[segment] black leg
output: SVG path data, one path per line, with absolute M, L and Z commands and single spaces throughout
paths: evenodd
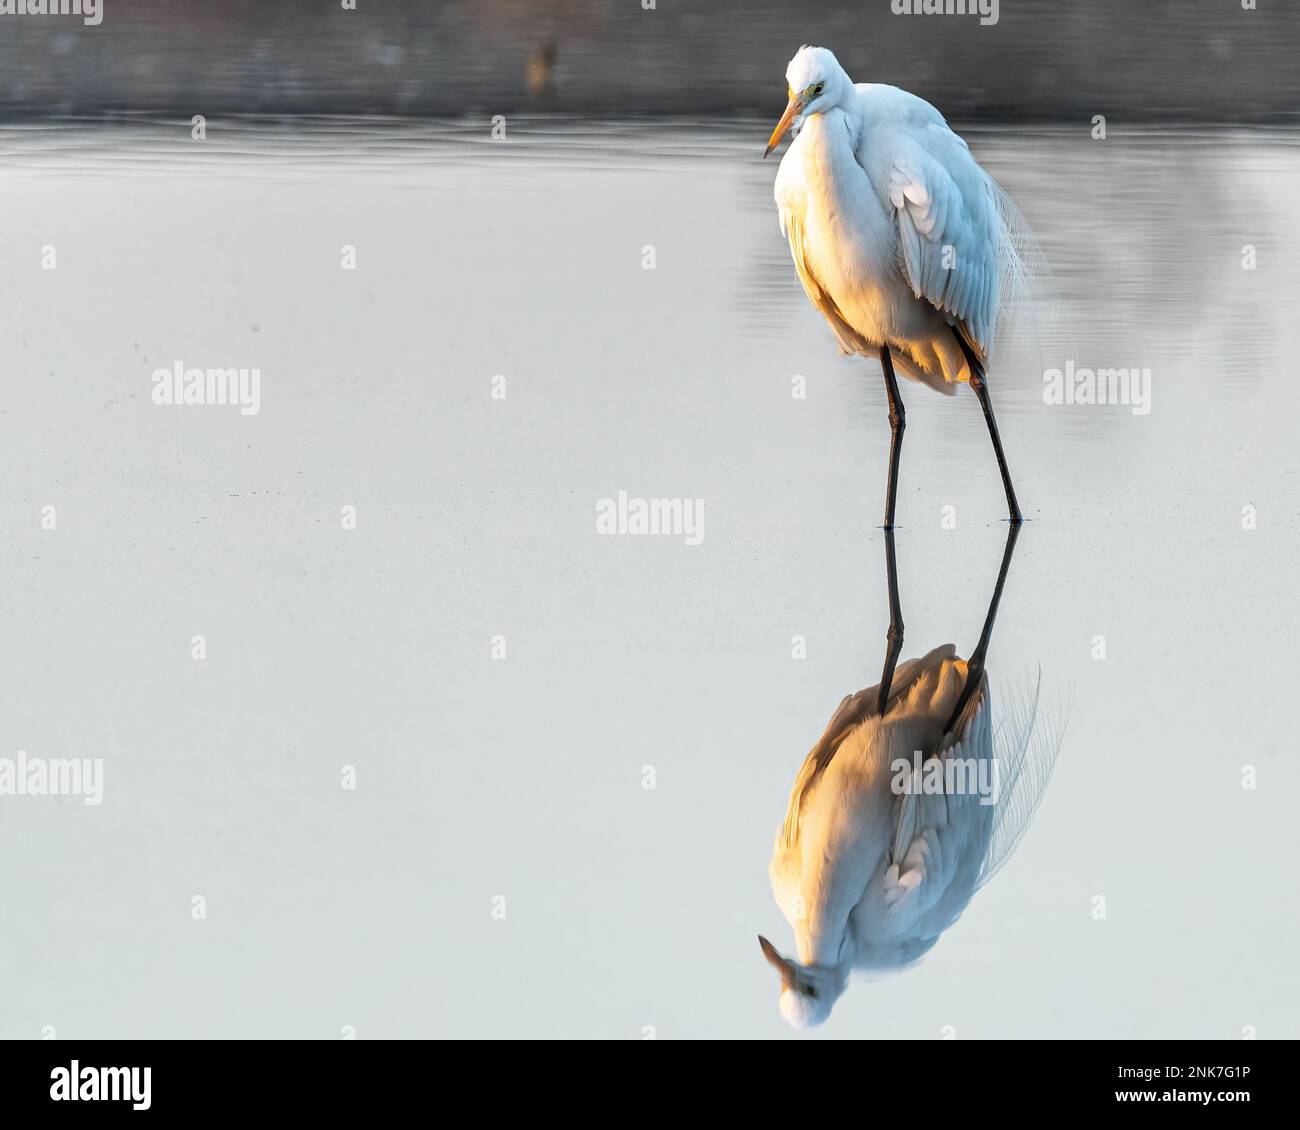
M 1017 501 L 1002 446 L 987 387 L 987 382 L 983 367 L 969 344 L 955 327 L 953 331 L 970 367 L 970 383 L 980 403 L 992 442 L 1007 500 L 1010 522 L 1015 525 L 1023 521 Z
M 1001 597 L 1021 525 L 1013 521 L 1009 528 L 1000 570 L 981 634 L 977 645 L 968 662 L 968 672 L 960 696 L 944 728 L 944 736 L 951 732 L 978 686 L 984 673 L 986 655 Z
M 878 704 L 878 713 L 883 716 L 886 710 L 894 672 L 903 643 L 904 629 L 899 598 L 894 533 L 892 527 L 886 526 L 885 531 L 887 574 L 890 614 L 890 624 L 887 634 L 887 650 L 880 685 Z
M 897 481 L 903 436 L 906 426 L 905 410 L 900 396 L 888 345 L 881 345 L 880 356 L 884 376 L 889 408 L 889 420 L 891 428 L 891 439 L 884 523 L 886 531 L 894 528 Z

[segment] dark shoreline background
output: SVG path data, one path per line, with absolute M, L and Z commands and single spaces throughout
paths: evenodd
M 1296 122 L 1300 5 L 1261 0 L 1257 11 L 1232 0 L 1000 0 L 997 24 L 982 27 L 977 15 L 895 15 L 888 0 L 657 0 L 653 11 L 631 0 L 359 0 L 353 12 L 336 0 L 103 0 L 103 23 L 86 27 L 78 16 L 0 16 L 0 119 L 12 121 L 136 111 L 158 114 L 378 114 L 440 117 L 542 110 L 583 116 L 779 112 L 784 102 L 784 66 L 803 41 L 830 46 L 856 80 L 898 83 L 924 96 L 954 120 L 1023 121 L 1115 120 L 1280 123 Z

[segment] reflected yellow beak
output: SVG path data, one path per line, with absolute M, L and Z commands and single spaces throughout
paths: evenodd
M 785 111 L 775 127 L 764 153 L 764 159 L 773 151 L 789 128 L 800 107 L 798 100 L 791 97 Z
M 781 956 L 774 946 L 764 937 L 759 935 L 758 940 L 765 959 L 780 975 L 783 988 L 793 988 L 795 984 L 794 970 L 790 962 Z

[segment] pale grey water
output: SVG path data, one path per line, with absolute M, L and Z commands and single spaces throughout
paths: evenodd
M 247 126 L 192 144 L 186 128 L 0 130 L 2 369 L 0 412 L 0 757 L 103 757 L 104 800 L 0 796 L 0 1036 L 337 1036 L 349 1024 L 362 1036 L 782 1036 L 775 985 L 753 935 L 791 944 L 766 882 L 767 857 L 797 768 L 843 694 L 878 681 L 886 624 L 880 515 L 888 434 L 878 365 L 842 357 L 796 281 L 769 197 L 776 163 L 758 160 L 770 123 L 579 124 L 532 119 L 495 144 L 476 126 L 394 127 L 381 121 Z M 1133 133 L 1098 144 L 1081 132 L 972 133 L 972 147 L 1020 202 L 1053 262 L 1080 365 L 1150 367 L 1153 410 L 1044 405 L 1032 366 L 991 374 L 1002 431 L 1028 516 L 989 656 L 996 683 L 1035 670 L 1075 703 L 1053 784 L 1019 852 L 916 970 L 849 989 L 823 1034 L 877 1037 L 1098 1036 L 1295 1037 L 1296 768 L 1292 735 L 1297 545 L 1296 357 L 1300 156 L 1294 135 Z M 1001 491 L 976 402 L 908 385 L 898 542 L 907 655 L 976 638 L 1003 544 Z M 616 493 L 705 499 L 704 542 L 596 535 L 593 508 Z M 261 368 L 261 412 L 153 405 L 151 374 L 175 364 Z M 358 270 L 340 270 L 341 245 L 357 247 Z

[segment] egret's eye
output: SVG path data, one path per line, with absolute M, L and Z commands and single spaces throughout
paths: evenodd
M 816 989 L 811 985 L 801 985 L 800 987 L 805 995 L 812 999 L 818 999 L 818 995 Z
M 818 96 L 824 88 L 824 82 L 819 82 L 810 87 L 809 90 L 810 95 L 814 97 Z

